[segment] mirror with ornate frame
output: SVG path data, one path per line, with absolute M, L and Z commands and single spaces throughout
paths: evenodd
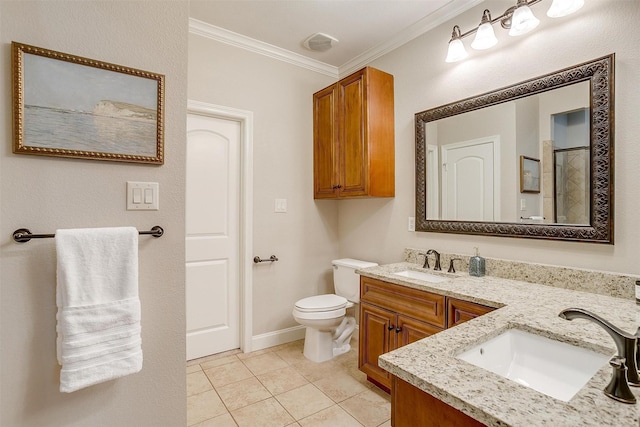
M 416 145 L 416 231 L 564 240 L 614 244 L 613 217 L 614 65 L 615 54 L 603 57 L 494 91 L 417 113 L 415 117 Z M 447 133 L 446 127 L 467 130 L 474 127 L 463 121 L 462 117 L 473 117 L 473 121 L 482 124 L 480 134 L 464 138 L 481 146 L 488 137 L 492 144 L 486 155 L 492 165 L 489 174 L 480 170 L 475 176 L 462 173 L 447 180 L 444 170 L 455 169 L 456 149 L 464 143 L 447 143 L 448 157 L 442 141 Z M 566 151 L 579 151 L 582 199 L 578 216 L 573 218 L 558 212 L 560 180 L 563 173 L 559 161 L 566 161 Z M 550 114 L 553 108 L 541 107 L 571 98 L 573 93 L 583 100 L 584 108 L 564 108 L 571 121 L 580 120 L 584 128 L 579 133 L 580 147 L 566 149 L 554 139 L 558 136 L 547 137 L 541 129 L 553 129 L 554 114 Z M 521 157 L 540 159 L 532 177 L 529 172 L 521 170 Z M 481 161 L 474 160 L 457 168 L 471 173 Z M 490 202 L 476 202 L 478 196 L 495 190 L 496 194 Z M 537 208 L 532 216 L 519 216 L 527 205 Z M 487 117 L 499 117 L 504 123 L 486 125 Z M 518 127 L 525 128 L 505 136 L 500 129 Z M 481 203 L 489 204 L 489 213 L 475 213 Z M 456 208 L 461 199 L 471 207 L 469 212 Z M 520 191 L 528 184 L 542 191 Z M 455 207 L 447 210 L 445 200 L 458 200 L 448 203 Z M 530 141 L 520 142 L 524 135 Z M 500 158 L 498 152 L 507 154 Z M 469 158 L 478 159 L 473 153 Z

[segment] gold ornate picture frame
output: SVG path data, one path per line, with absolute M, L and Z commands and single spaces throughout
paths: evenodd
M 14 42 L 12 43 L 13 109 L 14 120 L 13 135 L 13 153 L 153 164 L 160 165 L 164 164 L 164 75 L 135 69 Z

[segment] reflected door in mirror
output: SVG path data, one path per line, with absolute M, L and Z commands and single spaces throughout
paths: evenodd
M 477 221 L 495 221 L 494 210 L 496 202 L 494 188 L 494 172 L 498 172 L 494 166 L 494 140 L 476 140 L 450 144 L 441 147 L 442 151 L 442 217 L 458 220 Z

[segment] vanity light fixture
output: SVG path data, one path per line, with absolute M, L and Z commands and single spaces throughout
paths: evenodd
M 547 16 L 554 18 L 566 16 L 576 11 L 581 8 L 584 4 L 584 0 L 554 0 L 550 8 L 547 12 Z
M 498 41 L 495 35 L 491 21 L 491 15 L 489 10 L 485 9 L 483 13 L 482 19 L 480 24 L 477 30 L 476 36 L 473 41 L 471 45 L 472 49 L 481 50 L 487 49 L 495 45 Z
M 511 19 L 511 24 L 509 32 L 509 36 L 517 36 L 522 35 L 536 28 L 540 22 L 534 15 L 528 5 L 527 0 L 518 0 L 517 6 L 513 12 Z
M 533 13 L 530 7 L 544 0 L 517 0 L 516 5 L 507 9 L 503 14 L 493 19 L 489 10 L 485 8 L 479 26 L 462 34 L 458 25 L 454 26 L 445 62 L 456 62 L 468 57 L 462 38 L 475 34 L 471 47 L 477 50 L 487 49 L 498 43 L 492 25 L 499 22 L 504 29 L 509 29 L 509 36 L 518 36 L 526 33 L 537 27 L 540 22 Z M 566 16 L 580 9 L 584 4 L 584 0 L 553 0 L 547 15 L 553 18 Z
M 468 55 L 461 40 L 460 28 L 456 25 L 454 25 L 452 33 L 452 37 L 449 43 L 448 53 L 447 55 L 446 62 L 456 62 L 463 59 L 467 57 Z

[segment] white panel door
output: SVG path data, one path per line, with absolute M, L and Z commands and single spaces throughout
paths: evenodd
M 494 187 L 498 183 L 494 181 L 494 140 L 451 144 L 442 147 L 442 159 L 443 163 L 442 178 L 442 197 L 443 219 L 471 221 L 495 221 L 494 210 L 497 193 Z
M 240 343 L 239 316 L 239 188 L 240 161 L 239 156 L 241 131 L 239 122 L 220 118 L 188 113 L 187 122 L 186 202 L 186 290 L 187 360 L 238 348 Z

